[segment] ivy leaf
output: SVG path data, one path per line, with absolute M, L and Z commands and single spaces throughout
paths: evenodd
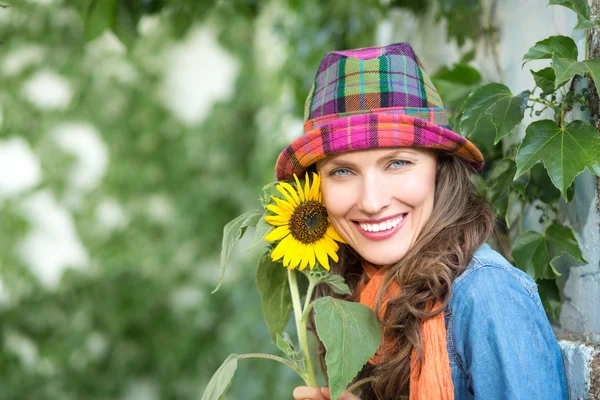
M 494 163 L 490 174 L 486 179 L 488 186 L 487 195 L 488 193 L 488 201 L 496 208 L 498 215 L 505 219 L 508 226 L 509 222 L 507 214 L 509 201 L 510 185 L 513 181 L 516 169 L 516 166 L 511 159 L 503 159 Z
M 349 302 L 328 297 L 324 297 L 317 300 L 314 307 L 317 333 L 326 350 L 326 362 L 332 399 L 337 399 L 360 370 L 375 353 L 380 344 L 380 327 L 371 309 L 359 303 Z
M 588 74 L 593 80 L 596 86 L 598 93 L 600 93 L 600 59 L 588 60 L 578 62 L 572 59 L 559 58 L 555 55 L 552 59 L 552 67 L 555 71 L 556 77 L 555 87 L 557 88 L 562 84 L 577 75 L 581 75 Z
M 520 123 L 523 118 L 525 109 L 531 91 L 524 91 L 515 97 L 506 86 L 498 83 L 492 83 L 483 86 L 473 91 L 466 100 L 463 107 L 463 115 L 460 124 L 460 129 L 464 136 L 470 138 L 480 138 L 482 142 L 489 141 L 490 131 L 495 131 L 495 136 L 493 145 L 497 144 L 500 140 L 511 133 L 516 125 Z
M 273 263 L 268 253 L 262 257 L 257 270 L 256 280 L 261 299 L 263 315 L 273 342 L 276 342 L 277 335 L 283 332 L 289 319 L 292 308 L 292 301 L 287 276 L 287 269 L 282 266 L 281 263 Z
M 528 231 L 521 234 L 515 239 L 512 249 L 512 256 L 517 266 L 535 279 L 552 279 L 560 275 L 554 264 L 555 260 L 564 252 L 568 254 L 578 261 L 585 262 L 583 258 L 579 247 L 572 231 L 569 227 L 555 223 L 549 226 L 546 230 L 544 234 L 534 231 Z
M 595 175 L 600 175 L 600 136 L 597 130 L 591 125 L 580 120 L 576 120 L 568 124 L 565 128 L 561 128 L 553 120 L 543 120 L 534 122 L 528 126 L 525 137 L 522 142 L 516 155 L 517 172 L 515 178 L 517 178 L 532 167 L 541 159 L 555 187 L 559 189 L 565 199 L 567 198 L 566 191 L 573 181 L 586 167 Z
M 222 246 L 220 257 L 221 276 L 216 287 L 211 293 L 215 293 L 220 287 L 223 281 L 225 273 L 226 265 L 228 259 L 236 242 L 241 238 L 249 226 L 255 226 L 262 216 L 262 212 L 258 211 L 250 211 L 239 216 L 225 225 L 223 233 Z
M 205 390 L 201 400 L 219 400 L 229 387 L 235 372 L 237 368 L 238 354 L 231 354 L 223 363 L 211 378 Z
M 526 62 L 531 60 L 544 59 L 551 59 L 556 53 L 557 57 L 577 60 L 578 54 L 577 46 L 572 38 L 565 36 L 557 35 L 559 36 L 551 36 L 543 40 L 536 42 L 528 51 L 523 58 Z
M 552 205 L 558 202 L 560 198 L 560 191 L 555 187 L 547 173 L 542 163 L 538 163 L 533 166 L 529 172 L 529 177 L 531 184 L 526 187 L 526 197 L 531 200 L 538 199 L 544 203 Z M 573 198 L 575 185 L 571 184 L 567 190 L 567 195 L 566 199 L 568 203 Z M 526 176 L 525 174 L 520 177 Z
M 550 315 L 558 322 L 559 319 L 561 304 L 560 294 L 555 279 L 541 279 L 536 282 L 538 286 L 538 291 L 543 305 L 546 312 Z
M 329 274 L 321 281 L 331 287 L 334 292 L 338 294 L 352 294 L 348 286 L 345 282 L 343 277 L 341 275 Z
M 523 174 L 525 175 L 522 175 L 511 183 L 511 186 L 515 191 L 519 193 L 523 196 L 527 198 L 527 189 L 530 182 L 530 176 L 527 174 Z
M 571 228 L 560 224 L 554 223 L 547 228 L 545 233 L 547 241 L 549 244 L 550 254 L 553 258 L 553 260 L 559 257 L 564 252 L 565 252 L 578 261 L 585 263 L 586 261 L 583 257 L 576 239 Z
M 451 69 L 445 66 L 439 69 L 431 78 L 435 86 L 438 90 L 445 104 L 452 109 L 459 109 L 462 104 L 471 91 L 481 82 L 481 75 L 478 70 L 465 64 L 455 64 Z
M 595 22 L 588 19 L 586 19 L 580 15 L 577 16 L 578 21 L 577 25 L 574 28 L 574 30 L 581 30 L 592 29 L 599 25 L 600 25 L 600 22 L 598 21 Z
M 559 5 L 568 8 L 577 13 L 578 17 L 582 17 L 587 20 L 591 19 L 590 18 L 590 8 L 586 0 L 550 0 L 548 4 L 551 5 Z
M 564 82 L 556 88 L 555 85 L 556 77 L 554 69 L 552 67 L 548 67 L 538 71 L 529 70 L 533 76 L 537 86 L 542 90 L 542 95 L 549 95 L 555 92 L 559 88 L 567 83 Z

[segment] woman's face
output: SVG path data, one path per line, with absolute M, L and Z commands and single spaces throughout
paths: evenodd
M 317 163 L 317 169 L 321 175 L 321 188 L 325 205 L 332 224 L 345 241 L 357 251 L 365 260 L 377 265 L 386 265 L 394 263 L 401 259 L 413 244 L 430 216 L 433 208 L 437 162 L 437 157 L 433 151 L 409 147 L 364 150 L 349 152 L 331 156 Z

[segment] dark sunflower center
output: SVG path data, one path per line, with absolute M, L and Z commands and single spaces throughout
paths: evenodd
M 329 224 L 326 208 L 320 202 L 314 201 L 309 201 L 299 205 L 294 212 L 290 220 L 290 224 L 289 224 L 291 235 L 297 240 L 305 244 L 311 244 L 321 239 L 325 234 Z

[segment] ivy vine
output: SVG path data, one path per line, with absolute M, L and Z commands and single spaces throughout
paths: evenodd
M 567 113 L 575 109 L 584 111 L 588 108 L 589 94 L 587 89 L 576 91 L 573 83 L 578 76 L 593 79 L 597 91 L 600 85 L 600 60 L 580 60 L 575 42 L 568 36 L 551 36 L 534 44 L 523 57 L 524 65 L 531 60 L 549 60 L 549 66 L 538 71 L 530 70 L 536 85 L 532 90 L 525 90 L 515 95 L 502 83 L 489 83 L 474 89 L 467 97 L 457 118 L 456 125 L 463 135 L 477 143 L 489 160 L 493 160 L 482 176 L 484 191 L 501 218 L 510 258 L 515 265 L 526 272 L 536 280 L 544 307 L 549 314 L 558 320 L 560 308 L 560 296 L 555 279 L 559 274 L 556 261 L 564 252 L 582 264 L 586 262 L 572 230 L 560 221 L 558 207 L 561 195 L 566 203 L 572 199 L 574 192 L 574 180 L 587 168 L 593 175 L 600 176 L 600 136 L 595 127 L 580 119 L 566 120 Z M 585 0 L 550 0 L 549 4 L 563 6 L 575 11 L 579 20 L 575 29 L 591 29 L 599 24 L 591 20 L 589 6 Z M 522 216 L 531 211 L 539 213 L 539 229 L 523 230 Z M 516 126 L 520 126 L 527 111 L 534 121 L 525 127 L 525 135 L 520 139 L 514 134 Z M 520 210 L 516 216 L 510 210 Z

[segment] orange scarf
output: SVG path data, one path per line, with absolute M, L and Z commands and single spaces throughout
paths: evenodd
M 443 312 L 432 318 L 425 320 L 422 325 L 422 345 L 423 349 L 421 371 L 420 375 L 418 374 L 416 349 L 412 351 L 410 369 L 410 400 L 428 400 L 432 399 L 447 400 L 454 400 L 454 391 L 452 379 L 452 373 L 446 345 L 446 328 Z M 377 293 L 383 282 L 384 277 L 388 269 L 387 267 L 379 268 L 363 260 L 362 264 L 367 280 L 361 282 L 357 288 L 357 292 L 360 296 L 359 301 L 373 310 Z M 394 281 L 383 295 L 380 308 L 377 313 L 380 320 L 383 318 L 389 301 L 401 291 L 399 285 Z M 369 364 L 377 364 L 381 362 L 384 356 L 384 350 L 388 353 L 395 349 L 395 343 L 382 339 L 382 344 L 373 357 L 369 360 Z M 385 332 L 381 333 L 385 339 Z M 436 302 L 436 307 L 440 306 Z

